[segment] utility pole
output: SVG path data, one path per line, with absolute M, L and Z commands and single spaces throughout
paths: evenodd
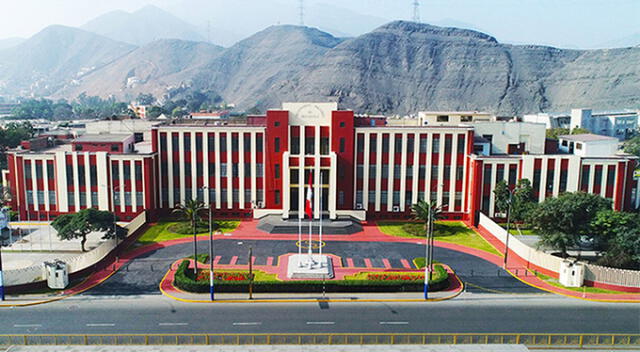
M 419 10 L 420 4 L 419 0 L 414 0 L 412 6 L 413 4 L 413 16 L 412 20 L 419 23 L 420 21 L 420 12 Z

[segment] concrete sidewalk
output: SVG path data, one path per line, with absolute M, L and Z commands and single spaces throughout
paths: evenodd
M 59 351 L 70 352 L 150 352 L 154 351 L 163 352 L 202 352 L 206 351 L 219 352 L 294 352 L 302 351 L 313 352 L 325 352 L 329 350 L 335 352 L 359 352 L 363 351 L 380 352 L 396 351 L 401 352 L 483 352 L 487 351 L 498 352 L 524 352 L 529 350 L 525 345 L 495 345 L 397 345 L 391 346 L 367 345 L 263 345 L 246 345 L 242 346 L 222 345 L 198 346 L 73 346 L 18 346 L 10 347 L 6 352 L 55 352 Z

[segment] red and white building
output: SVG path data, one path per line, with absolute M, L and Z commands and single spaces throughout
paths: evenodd
M 443 205 L 446 218 L 468 220 L 479 210 L 494 216 L 495 202 L 492 190 L 500 179 L 513 186 L 522 177 L 531 181 L 539 201 L 561 193 L 581 190 L 610 198 L 616 210 L 638 207 L 637 182 L 633 177 L 638 158 L 603 151 L 603 147 L 588 148 L 591 143 L 604 143 L 588 135 L 573 137 L 573 150 L 564 147 L 544 140 L 544 124 L 488 121 L 467 116 L 449 119 L 439 112 L 432 124 L 428 118 L 395 120 L 376 117 L 356 117 L 350 110 L 338 110 L 337 103 L 285 103 L 281 110 L 270 110 L 263 116 L 250 116 L 244 124 L 197 119 L 168 122 L 152 127 L 150 140 L 138 142 L 124 135 L 86 135 L 70 143 L 39 150 L 17 149 L 9 152 L 9 172 L 4 174 L 12 192 L 13 204 L 23 219 L 43 219 L 89 207 L 115 211 L 120 218 L 128 219 L 145 209 L 159 215 L 192 198 L 211 205 L 216 216 L 253 217 L 275 214 L 288 218 L 304 216 L 305 190 L 311 172 L 314 185 L 321 185 L 323 214 L 333 219 L 344 216 L 364 219 L 409 217 L 411 205 L 422 199 Z M 320 197 L 314 198 L 315 217 L 320 217 Z

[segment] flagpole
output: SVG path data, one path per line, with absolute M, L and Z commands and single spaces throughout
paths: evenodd
M 311 270 L 313 260 L 312 255 L 312 232 L 313 210 L 313 183 L 312 179 L 313 175 L 313 172 L 310 172 L 309 177 L 309 192 L 307 201 L 309 202 L 309 228 L 308 251 L 308 266 Z
M 323 210 L 322 205 L 323 205 L 322 200 L 323 196 L 322 179 L 322 175 L 320 171 L 320 179 L 319 186 L 320 190 L 319 195 L 320 199 L 319 200 L 320 205 L 319 209 L 320 213 L 319 226 L 319 259 L 320 267 L 322 267 L 322 244 L 323 246 L 322 239 L 322 215 L 323 217 L 322 210 Z
M 299 233 L 298 234 L 298 267 L 302 267 L 302 259 L 301 255 L 302 251 L 302 233 L 301 235 L 302 227 L 302 219 L 301 215 L 304 213 L 299 209 L 298 216 Z

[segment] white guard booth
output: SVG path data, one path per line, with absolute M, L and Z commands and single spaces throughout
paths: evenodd
M 579 287 L 583 286 L 584 280 L 584 265 L 580 263 L 575 262 L 568 260 L 563 260 L 560 266 L 559 281 L 563 286 L 568 287 Z
M 48 287 L 52 289 L 63 289 L 67 287 L 69 282 L 68 272 L 66 263 L 60 260 L 55 260 L 51 262 L 44 262 L 43 264 L 44 276 L 47 281 Z

